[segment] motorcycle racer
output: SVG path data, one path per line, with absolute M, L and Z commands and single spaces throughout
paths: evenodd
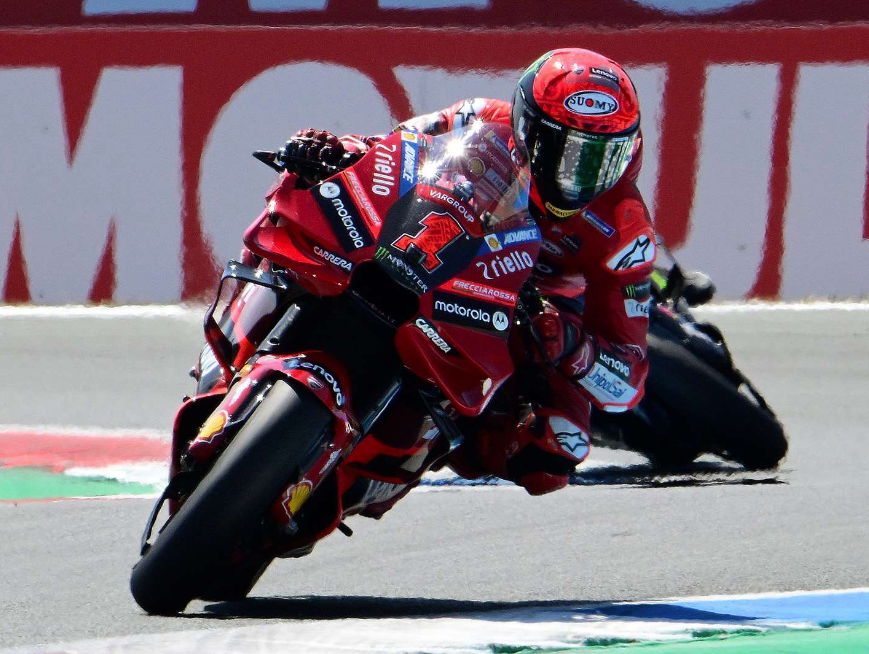
M 640 401 L 648 368 L 646 345 L 651 275 L 657 247 L 648 212 L 636 184 L 643 156 L 639 106 L 634 85 L 618 63 L 592 51 L 565 47 L 544 54 L 523 73 L 511 102 L 478 98 L 464 100 L 442 110 L 404 122 L 398 128 L 439 135 L 478 121 L 503 124 L 512 134 L 508 147 L 513 156 L 529 164 L 532 179 L 529 209 L 543 235 L 542 249 L 536 265 L 534 283 L 540 294 L 530 304 L 533 311 L 531 335 L 517 334 L 510 344 L 519 375 L 497 397 L 475 434 L 474 449 L 459 448 L 449 462 L 460 474 L 470 477 L 493 474 L 520 484 L 532 495 L 547 493 L 567 485 L 569 472 L 589 454 L 591 405 L 608 412 L 627 411 Z M 291 161 L 297 156 L 345 167 L 357 161 L 379 137 L 338 136 L 310 129 L 296 134 L 280 152 L 291 172 L 297 172 L 304 185 L 318 182 L 317 174 Z M 523 416 L 513 398 L 531 392 L 534 409 Z M 560 296 L 584 281 L 585 289 L 580 300 Z

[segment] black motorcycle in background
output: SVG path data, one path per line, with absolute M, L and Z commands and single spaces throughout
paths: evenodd
M 697 321 L 690 308 L 708 302 L 714 294 L 714 286 L 706 275 L 685 272 L 660 243 L 658 259 L 668 258 L 670 267 L 658 268 L 652 276 L 648 349 L 650 367 L 643 400 L 630 412 L 616 414 L 595 410 L 592 419 L 593 437 L 600 445 L 633 450 L 647 457 L 654 466 L 669 468 L 687 465 L 704 453 L 715 454 L 751 470 L 774 469 L 787 453 L 788 443 L 783 427 L 766 401 L 749 380 L 736 366 L 721 331 L 712 323 Z

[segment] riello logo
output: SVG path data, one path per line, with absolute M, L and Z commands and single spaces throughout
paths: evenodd
M 618 111 L 619 107 L 618 101 L 612 96 L 606 93 L 595 91 L 586 91 L 572 94 L 565 99 L 564 105 L 567 110 L 578 115 L 599 116 L 609 115 Z

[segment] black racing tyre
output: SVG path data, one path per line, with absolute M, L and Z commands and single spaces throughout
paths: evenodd
M 263 516 L 270 505 L 299 472 L 300 465 L 312 456 L 332 421 L 332 415 L 313 395 L 304 390 L 298 391 L 285 382 L 278 380 L 202 481 L 173 517 L 132 571 L 130 585 L 133 596 L 140 607 L 151 614 L 170 615 L 182 611 L 190 601 L 205 592 L 225 574 L 229 579 L 238 568 L 230 563 L 230 557 L 240 542 L 260 528 Z
M 752 470 L 775 468 L 788 451 L 788 443 L 782 426 L 770 411 L 740 392 L 736 386 L 713 368 L 696 357 L 679 343 L 650 334 L 648 338 L 648 353 L 650 365 L 646 388 L 666 409 L 680 427 L 690 431 L 690 437 L 702 450 L 717 453 Z
M 620 425 L 623 443 L 629 448 L 647 457 L 654 467 L 666 470 L 680 469 L 691 464 L 704 451 L 697 438 L 651 391 L 647 382 L 645 395 L 637 409 L 617 415 L 616 419 Z

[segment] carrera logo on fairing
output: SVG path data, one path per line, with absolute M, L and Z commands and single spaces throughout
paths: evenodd
M 424 318 L 420 317 L 415 320 L 415 326 L 421 330 L 440 350 L 446 354 L 448 354 L 452 351 L 452 347 L 444 340 L 431 324 L 427 322 Z
M 327 261 L 344 269 L 349 272 L 352 268 L 352 264 L 348 261 L 337 255 L 316 245 L 313 247 L 315 254 Z
M 570 95 L 564 100 L 564 105 L 567 110 L 578 115 L 595 116 L 601 116 L 610 115 L 617 112 L 619 108 L 618 102 L 612 95 L 598 91 L 581 91 Z

